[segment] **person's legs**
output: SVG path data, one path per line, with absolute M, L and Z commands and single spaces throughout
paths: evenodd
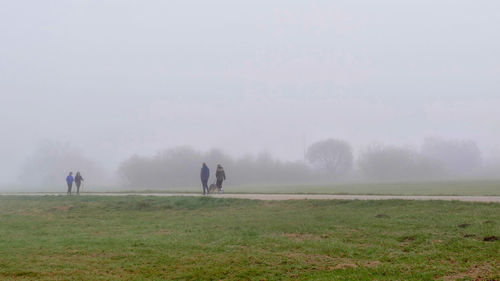
M 77 195 L 79 195 L 80 184 L 78 183 L 76 183 L 77 191 Z
M 203 195 L 207 194 L 208 192 L 208 186 L 207 184 L 208 180 L 202 180 L 203 191 Z
M 71 195 L 72 184 L 71 183 L 67 183 L 68 186 L 67 195 Z
M 223 192 L 222 191 L 222 181 L 221 179 L 217 179 L 217 183 L 216 184 L 219 190 L 219 193 Z

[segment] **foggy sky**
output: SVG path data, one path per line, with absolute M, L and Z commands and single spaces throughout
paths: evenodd
M 500 157 L 500 36 L 500 2 L 495 0 L 350 1 L 128 1 L 91 0 L 29 1 L 2 1 L 0 10 L 0 126 L 2 133 L 0 144 L 0 184 L 14 181 L 19 167 L 42 140 L 53 140 L 69 143 L 103 166 L 112 169 L 132 154 L 153 154 L 159 150 L 179 145 L 189 145 L 201 149 L 220 148 L 234 155 L 267 151 L 281 159 L 292 160 L 302 159 L 304 145 L 329 137 L 345 139 L 358 148 L 373 142 L 393 144 L 418 145 L 426 136 L 475 139 L 486 157 Z

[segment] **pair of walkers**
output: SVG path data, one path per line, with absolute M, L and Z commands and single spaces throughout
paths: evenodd
M 205 162 L 202 165 L 200 176 L 202 184 L 203 190 L 203 195 L 205 195 L 209 193 L 208 181 L 210 176 L 210 171 Z M 215 176 L 216 176 L 216 181 L 215 185 L 220 193 L 222 193 L 223 189 L 222 185 L 224 180 L 226 180 L 226 177 L 225 172 L 223 168 L 220 164 L 218 164 Z
M 80 173 L 81 172 L 77 172 L 74 178 L 71 171 L 69 174 L 66 178 L 66 182 L 68 187 L 67 194 L 67 195 L 71 195 L 72 191 L 72 187 L 73 183 L 74 182 L 77 188 L 77 195 L 79 195 L 80 187 L 82 183 L 84 180 Z

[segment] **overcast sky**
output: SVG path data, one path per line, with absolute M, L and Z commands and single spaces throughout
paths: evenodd
M 90 158 L 111 170 L 122 160 L 135 153 L 151 155 L 160 150 L 179 145 L 189 145 L 204 150 L 216 147 L 235 155 L 267 151 L 281 159 L 294 160 L 302 158 L 304 138 L 309 143 L 329 137 L 347 139 L 358 149 L 373 142 L 416 146 L 427 136 L 476 139 L 487 158 L 500 156 L 500 0 L 463 1 L 459 0 L 300 1 L 290 0 L 217 1 L 87 0 L 1 1 L 0 10 L 0 183 L 14 180 L 19 166 L 42 140 L 52 140 L 68 143 L 80 149 Z

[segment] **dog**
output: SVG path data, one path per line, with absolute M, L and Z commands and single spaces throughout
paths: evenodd
M 220 191 L 219 190 L 216 184 L 214 183 L 210 185 L 208 189 L 208 194 L 213 193 L 216 191 Z

